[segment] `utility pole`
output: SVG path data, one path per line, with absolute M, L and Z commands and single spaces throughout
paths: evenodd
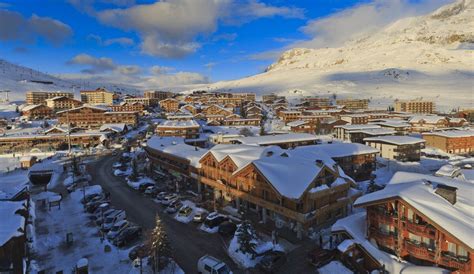
M 71 145 L 70 130 L 71 132 L 70 127 L 69 114 L 69 110 L 66 110 L 67 123 L 68 127 L 67 133 L 68 139 L 68 155 L 72 154 L 71 153 Z

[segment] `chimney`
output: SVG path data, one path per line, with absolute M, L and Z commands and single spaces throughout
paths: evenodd
M 267 151 L 266 154 L 267 157 L 269 157 L 273 155 L 273 151 Z
M 317 166 L 320 167 L 324 166 L 323 165 L 323 161 L 320 159 L 318 159 L 315 161 Z
M 456 203 L 457 199 L 457 188 L 442 184 L 438 184 L 436 188 L 435 193 L 439 195 L 445 199 L 453 205 Z

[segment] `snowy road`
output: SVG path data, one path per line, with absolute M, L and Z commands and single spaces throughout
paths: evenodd
M 226 254 L 221 237 L 217 234 L 212 235 L 204 232 L 197 229 L 195 224 L 184 224 L 175 220 L 169 215 L 162 212 L 161 206 L 128 187 L 122 178 L 116 177 L 112 175 L 112 163 L 117 160 L 113 157 L 106 157 L 88 166 L 88 170 L 93 178 L 92 184 L 100 184 L 107 191 L 111 193 L 112 205 L 117 208 L 126 210 L 128 219 L 140 225 L 146 230 L 153 228 L 156 214 L 160 216 L 166 229 L 173 248 L 173 254 L 176 261 L 186 273 L 197 273 L 197 261 L 202 256 L 208 254 L 225 261 L 235 273 L 239 273 L 236 266 Z

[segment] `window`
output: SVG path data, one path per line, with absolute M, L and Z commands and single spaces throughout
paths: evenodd
M 456 244 L 454 243 L 448 242 L 448 252 L 453 255 L 456 255 Z
M 467 250 L 462 246 L 458 246 L 457 255 L 461 257 L 469 257 L 468 254 Z
M 436 248 L 435 247 L 435 244 L 433 239 L 425 237 L 423 237 L 423 243 L 425 246 L 426 247 L 432 249 Z
M 412 209 L 410 208 L 408 208 L 407 219 L 411 222 L 413 222 L 414 217 L 414 213 Z
M 213 269 L 209 266 L 205 264 L 204 267 L 204 269 L 210 273 L 212 270 Z
M 410 233 L 409 234 L 409 238 L 410 242 L 417 244 L 420 244 L 421 242 L 421 237 L 417 235 Z

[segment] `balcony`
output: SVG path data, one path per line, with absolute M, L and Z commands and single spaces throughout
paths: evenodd
M 443 252 L 441 257 L 440 264 L 448 268 L 458 270 L 463 273 L 471 273 L 471 263 L 469 258 L 459 257 L 453 256 L 446 252 Z
M 421 236 L 429 236 L 434 237 L 436 233 L 436 229 L 427 223 L 415 223 L 408 221 L 405 224 L 406 229 L 410 232 Z
M 370 230 L 370 236 L 374 237 L 379 245 L 385 246 L 388 247 L 395 247 L 397 244 L 397 233 L 395 232 L 383 232 L 378 229 L 371 227 Z
M 425 244 L 419 243 L 415 243 L 408 240 L 405 240 L 405 247 L 408 253 L 412 256 L 416 258 L 424 260 L 433 262 L 435 259 L 435 255 L 434 246 L 433 248 L 429 248 L 424 245 Z
M 369 215 L 369 219 L 373 222 L 387 224 L 397 226 L 397 218 L 398 218 L 397 214 L 391 214 L 384 212 L 380 212 L 374 211 L 376 212 L 371 212 Z

